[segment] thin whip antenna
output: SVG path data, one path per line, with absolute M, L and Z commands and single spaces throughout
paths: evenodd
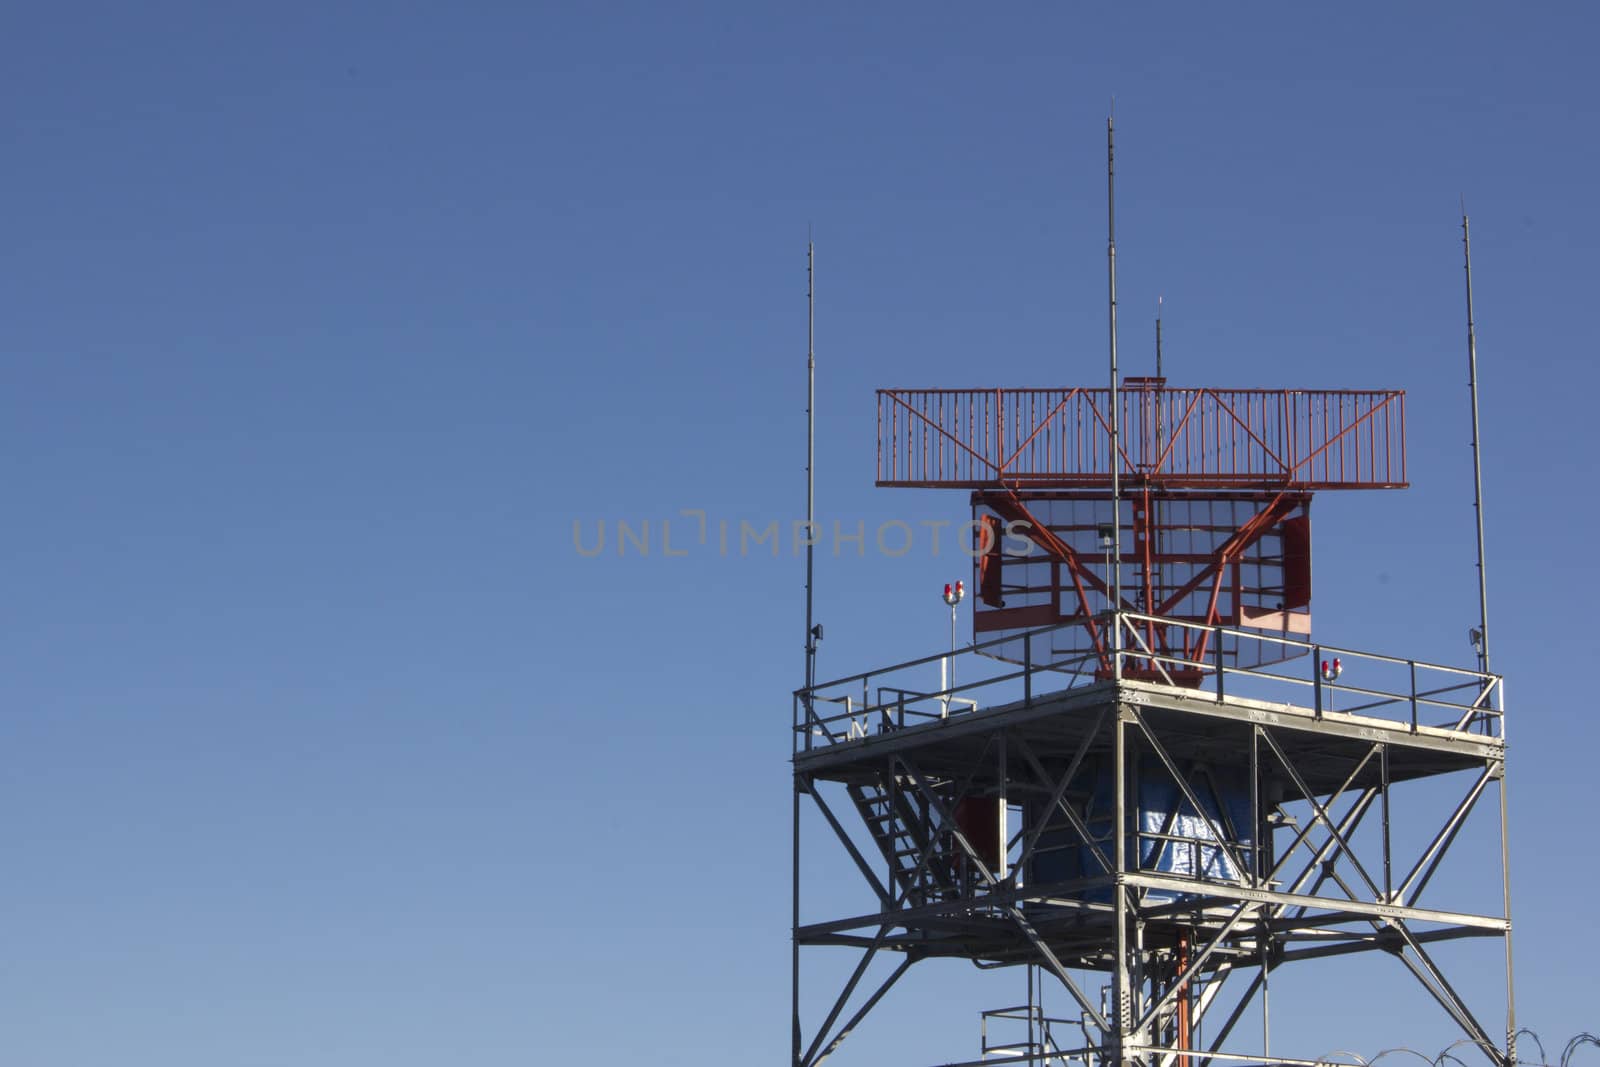
M 1108 229 L 1109 363 L 1110 393 L 1110 456 L 1112 495 L 1112 563 L 1110 579 L 1112 611 L 1121 611 L 1121 557 L 1119 415 L 1120 404 L 1117 347 L 1116 246 L 1115 225 L 1114 169 L 1114 101 L 1107 121 Z M 1121 679 L 1121 626 L 1113 619 L 1113 677 Z
M 1155 336 L 1156 378 L 1163 378 L 1162 353 L 1162 313 L 1163 297 L 1158 296 L 1158 308 L 1155 323 L 1156 332 Z
M 1465 210 L 1463 198 L 1462 224 L 1464 252 L 1469 388 L 1471 403 L 1471 445 L 1473 457 L 1474 507 L 1476 522 L 1478 586 L 1480 609 L 1480 619 L 1477 640 L 1480 670 L 1487 674 L 1490 668 L 1484 524 L 1482 505 L 1482 475 L 1477 378 L 1477 363 L 1473 306 L 1469 220 Z
M 805 677 L 808 701 L 815 682 L 817 635 L 813 620 L 815 523 L 814 502 L 815 409 L 814 307 L 814 243 L 808 240 L 807 251 L 807 409 L 806 514 L 807 543 L 806 547 L 805 664 Z

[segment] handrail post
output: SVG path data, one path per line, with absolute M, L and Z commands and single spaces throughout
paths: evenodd
M 1311 665 L 1313 675 L 1314 695 L 1314 707 L 1315 717 L 1319 719 L 1322 717 L 1322 675 L 1321 668 L 1322 650 L 1320 644 L 1313 645 L 1313 653 Z
M 1503 742 L 1506 737 L 1506 719 L 1505 679 L 1502 675 L 1494 684 L 1496 688 L 1495 695 L 1495 706 L 1497 713 L 1498 738 Z
M 1112 632 L 1112 639 L 1113 659 L 1112 670 L 1113 680 L 1118 683 L 1122 681 L 1124 666 L 1124 649 L 1123 616 L 1119 606 L 1113 608 L 1109 615 Z M 1120 561 L 1115 565 L 1120 567 Z M 1115 456 L 1111 459 L 1115 463 Z
M 1222 627 L 1218 625 L 1213 628 L 1214 645 L 1213 654 L 1216 678 L 1217 699 L 1219 703 L 1224 701 L 1225 697 Z
M 1411 733 L 1418 733 L 1418 701 L 1416 679 L 1416 660 L 1409 660 L 1410 684 Z

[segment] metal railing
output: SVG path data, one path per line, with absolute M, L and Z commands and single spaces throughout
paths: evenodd
M 1052 1032 L 1052 1026 L 1078 1030 L 1086 1025 L 1082 1019 L 1070 1019 L 1046 1016 L 1041 1006 L 1034 1004 L 982 1011 L 980 1018 L 980 1054 L 983 1061 L 1022 1061 L 1038 1067 L 1066 1067 L 1069 1061 L 1068 1053 L 1061 1049 Z M 1023 1030 L 1021 1039 L 1008 1039 L 998 1036 L 991 1042 L 990 1022 L 1008 1023 L 1001 1030 Z
M 1499 675 L 1228 626 L 1192 623 L 1129 612 L 1110 612 L 974 644 L 954 652 L 962 684 L 941 688 L 931 684 L 945 652 L 829 681 L 793 693 L 794 748 L 797 753 L 1004 707 L 1031 705 L 1042 698 L 1118 678 L 1171 688 L 1220 702 L 1239 697 L 1307 709 L 1315 716 L 1365 717 L 1406 725 L 1413 733 L 1426 729 L 1504 739 L 1504 681 Z M 1096 646 L 1088 651 L 1056 649 L 1054 639 L 1065 631 L 1088 629 Z M 1256 668 L 1233 665 L 1263 658 L 1240 653 L 1250 643 L 1275 646 L 1281 661 Z M 1173 631 L 1192 631 L 1187 646 L 1207 649 L 1203 659 L 1188 659 L 1170 649 L 1187 644 Z M 1323 670 L 1337 661 L 1339 671 Z

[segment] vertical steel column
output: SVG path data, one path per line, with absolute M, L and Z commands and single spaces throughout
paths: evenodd
M 1035 1064 L 1034 1049 L 1035 1038 L 1034 983 L 1034 964 L 1026 964 L 1027 994 L 1027 1013 L 1026 1036 L 1028 1044 L 1030 1065 Z
M 800 916 L 800 835 L 801 779 L 798 773 L 794 776 L 792 821 L 792 1014 L 791 1067 L 801 1067 L 802 1045 L 800 1014 L 800 945 L 799 938 Z
M 1515 1007 L 1512 928 L 1511 921 L 1511 876 L 1509 842 L 1509 825 L 1506 764 L 1502 761 L 1500 769 L 1500 826 L 1504 916 L 1507 922 L 1504 938 L 1506 1001 L 1506 1035 L 1505 1064 L 1509 1067 L 1517 1063 L 1516 1043 L 1517 1027 Z
M 1008 876 L 1008 853 L 1009 849 L 1008 824 L 1008 798 L 1007 737 L 1003 730 L 997 735 L 998 759 L 998 787 L 997 808 L 999 853 L 995 875 L 998 880 L 1005 881 Z
M 1114 762 L 1114 811 L 1113 815 L 1115 919 L 1114 1012 L 1113 1025 L 1117 1028 L 1112 1041 L 1113 1063 L 1120 1065 L 1128 1062 L 1124 1050 L 1131 1040 L 1132 1000 L 1131 945 L 1129 939 L 1129 914 L 1126 878 L 1128 871 L 1126 840 L 1129 778 L 1127 771 L 1126 724 L 1119 694 L 1115 713 L 1113 754 Z
M 1389 746 L 1383 743 L 1380 747 L 1380 767 L 1382 827 L 1383 873 L 1383 902 L 1387 904 L 1392 903 L 1394 898 L 1392 878 L 1392 845 L 1390 799 L 1390 783 Z M 1334 803 L 1330 798 L 1329 807 Z
M 1254 840 L 1251 856 L 1251 887 L 1261 889 L 1266 866 L 1263 862 L 1263 851 L 1270 832 L 1265 815 L 1261 809 L 1260 768 L 1260 725 L 1251 725 L 1250 765 L 1252 829 Z
M 1270 925 L 1264 916 L 1260 921 L 1261 934 L 1260 939 L 1260 984 L 1262 1000 L 1263 1058 L 1270 1058 L 1270 1015 L 1269 982 L 1270 961 L 1269 957 Z

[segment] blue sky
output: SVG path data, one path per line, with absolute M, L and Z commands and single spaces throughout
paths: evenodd
M 1474 590 L 1457 196 L 1473 215 L 1496 661 L 1509 680 L 1520 1016 L 1551 1040 L 1593 1027 L 1591 896 L 1594 721 L 1579 699 L 1591 660 L 1593 396 L 1595 17 L 1580 5 L 1012 6 L 684 6 L 68 4 L 11 9 L 0 37 L 0 120 L 8 150 L 0 326 L 0 469 L 7 498 L 0 733 L 0 1059 L 33 1067 L 478 1063 L 781 1060 L 788 1042 L 788 692 L 800 682 L 801 566 L 788 552 L 662 557 L 662 523 L 791 521 L 802 513 L 806 238 L 818 244 L 819 509 L 825 524 L 962 517 L 960 495 L 872 489 L 874 387 L 1099 384 L 1104 361 L 1104 112 L 1115 95 L 1124 368 L 1146 372 L 1156 295 L 1165 294 L 1168 377 L 1181 384 L 1409 389 L 1411 491 L 1324 496 L 1317 505 L 1317 632 L 1327 641 L 1464 663 Z M 823 553 L 818 582 L 825 677 L 936 650 L 944 625 L 931 597 L 964 563 L 918 548 L 903 559 Z M 1325 972 L 1366 997 L 1356 1018 L 1281 1017 L 1283 1048 L 1443 1047 L 1451 1028 L 1391 960 Z M 851 1041 L 860 1063 L 896 1050 L 932 1063 L 976 1048 L 971 975 L 928 968 Z M 579 555 L 572 530 L 650 521 L 653 553 Z

